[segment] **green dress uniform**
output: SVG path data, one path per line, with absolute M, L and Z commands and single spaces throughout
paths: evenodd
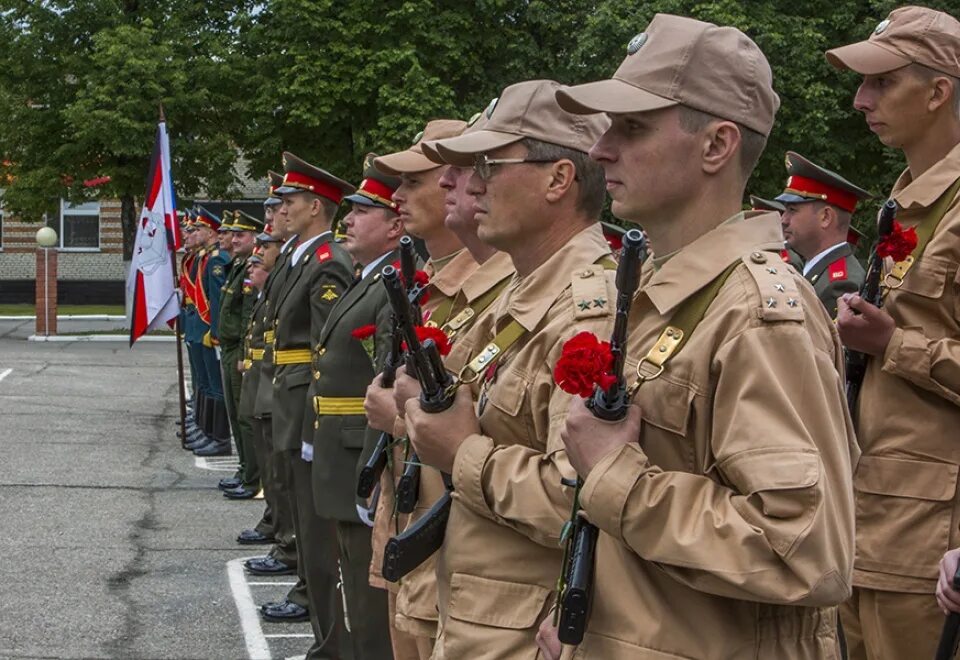
M 844 294 L 858 292 L 862 286 L 865 278 L 865 270 L 853 254 L 853 249 L 851 245 L 845 242 L 832 249 L 814 264 L 810 270 L 803 275 L 813 286 L 819 298 L 832 318 L 835 319 L 837 314 L 837 300 Z
M 311 348 L 334 307 L 353 279 L 353 260 L 335 241 L 331 230 L 317 236 L 301 240 L 286 262 L 288 272 L 272 308 L 273 362 L 276 368 L 273 378 L 272 431 L 275 452 L 283 452 L 290 466 L 295 504 L 295 530 L 299 565 L 306 581 L 310 605 L 310 615 L 315 641 L 307 655 L 311 658 L 342 657 L 340 648 L 346 641 L 342 631 L 335 536 L 333 524 L 318 518 L 314 510 L 310 479 L 310 454 L 304 452 L 304 439 L 309 441 L 313 423 L 307 389 L 311 381 Z M 339 203 L 343 195 L 354 190 L 353 186 L 289 153 L 284 153 L 285 182 L 276 192 L 282 196 L 309 192 Z
M 239 460 L 241 486 L 236 492 L 247 497 L 257 494 L 260 487 L 260 470 L 253 447 L 252 431 L 247 415 L 239 415 L 242 377 L 237 365 L 243 360 L 243 341 L 248 329 L 258 294 L 247 279 L 247 255 L 237 255 L 231 260 L 224 285 L 221 289 L 218 332 L 220 344 L 225 400 Z M 260 232 L 263 228 L 262 221 L 237 210 L 227 231 L 234 232 Z M 229 498 L 234 491 L 226 491 Z

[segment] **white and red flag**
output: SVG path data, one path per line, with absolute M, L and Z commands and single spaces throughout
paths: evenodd
M 143 208 L 139 218 L 131 265 L 127 281 L 127 292 L 131 345 L 145 333 L 169 323 L 176 318 L 180 310 L 175 284 L 175 254 L 181 245 L 181 237 L 175 209 L 175 199 L 171 174 L 169 141 L 165 123 L 162 119 L 158 125 Z

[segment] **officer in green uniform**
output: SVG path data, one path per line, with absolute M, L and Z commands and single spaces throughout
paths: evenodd
M 818 296 L 832 318 L 837 315 L 837 300 L 843 293 L 858 292 L 863 283 L 866 272 L 853 254 L 853 248 L 848 241 L 852 216 L 859 201 L 871 198 L 871 194 L 833 172 L 815 164 L 797 153 L 788 150 L 786 155 L 787 181 L 784 192 L 775 199 L 785 207 L 781 220 L 787 248 L 796 251 L 804 260 L 802 271 L 805 278 L 813 284 Z
M 365 161 L 364 178 L 355 194 L 347 198 L 353 209 L 342 221 L 345 248 L 361 267 L 360 278 L 337 302 L 319 336 L 314 337 L 312 400 L 317 429 L 313 432 L 312 492 L 314 509 L 327 528 L 335 527 L 354 660 L 392 658 L 386 591 L 370 586 L 368 579 L 372 550 L 372 534 L 368 511 L 356 499 L 357 472 L 371 450 L 375 434 L 369 434 L 363 404 L 366 389 L 381 370 L 390 347 L 391 311 L 379 273 L 383 266 L 398 260 L 397 248 L 404 229 L 391 196 L 401 181 L 374 168 L 372 153 Z M 365 342 L 353 336 L 356 329 L 373 325 L 376 333 Z M 312 607 L 330 594 L 316 593 L 308 577 L 308 590 Z M 306 545 L 300 555 L 307 557 Z
M 335 305 L 343 296 L 352 279 L 353 264 L 349 254 L 333 240 L 332 224 L 343 196 L 354 191 L 353 186 L 290 153 L 284 153 L 284 182 L 276 191 L 283 198 L 278 217 L 299 238 L 285 265 L 286 277 L 271 308 L 273 339 L 272 361 L 276 368 L 273 378 L 272 427 L 274 449 L 289 466 L 293 484 L 298 563 L 303 571 L 310 600 L 310 617 L 315 640 L 307 654 L 308 658 L 341 657 L 343 622 L 339 607 L 335 533 L 332 524 L 326 526 L 314 510 L 310 480 L 312 453 L 313 416 L 309 414 L 308 386 L 311 382 L 311 348 Z
M 258 294 L 247 279 L 247 259 L 252 255 L 256 235 L 262 231 L 264 222 L 240 210 L 233 212 L 233 222 L 228 229 L 232 235 L 232 252 L 233 256 L 221 294 L 219 320 L 219 334 L 225 395 L 232 430 L 239 460 L 241 482 L 237 487 L 224 490 L 224 496 L 230 499 L 251 499 L 260 491 L 260 470 L 253 447 L 252 431 L 247 416 L 241 415 L 239 409 L 242 379 L 243 344 Z

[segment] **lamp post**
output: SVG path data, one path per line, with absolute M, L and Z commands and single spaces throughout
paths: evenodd
M 43 227 L 36 232 L 36 241 L 38 245 L 36 256 L 36 279 L 35 310 L 36 316 L 35 333 L 39 336 L 57 335 L 57 261 L 58 253 L 55 247 L 58 240 L 56 231 L 49 227 Z

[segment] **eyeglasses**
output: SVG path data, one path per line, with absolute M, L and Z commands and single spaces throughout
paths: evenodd
M 558 162 L 554 159 L 513 158 L 490 159 L 484 154 L 479 154 L 475 156 L 473 168 L 482 181 L 489 181 L 492 176 L 492 168 L 497 165 L 531 163 L 551 163 Z

